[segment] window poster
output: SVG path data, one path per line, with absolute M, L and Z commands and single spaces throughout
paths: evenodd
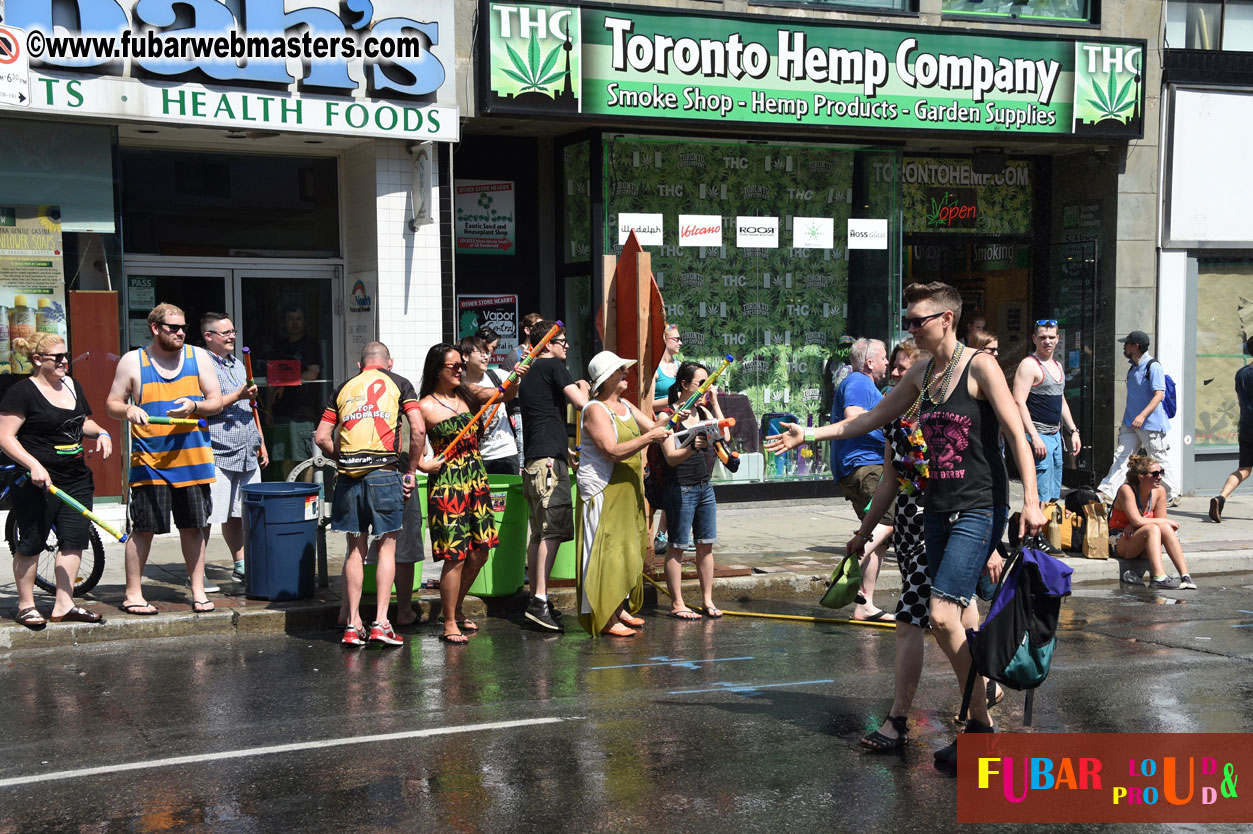
M 456 180 L 454 204 L 456 254 L 489 255 L 513 255 L 516 251 L 515 182 L 509 181 Z
M 500 337 L 495 350 L 489 360 L 489 364 L 512 368 L 516 361 L 519 331 L 518 298 L 516 294 L 499 295 L 457 295 L 458 325 L 458 339 L 473 336 L 478 329 L 485 326 L 491 327 Z
M 50 205 L 0 205 L 0 374 L 25 374 L 31 371 L 30 340 L 40 330 L 66 336 L 66 320 L 61 218 L 59 206 Z

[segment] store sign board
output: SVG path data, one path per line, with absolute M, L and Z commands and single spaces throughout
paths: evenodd
M 834 219 L 830 217 L 798 217 L 792 219 L 793 239 L 792 247 L 800 249 L 831 249 L 834 245 Z
M 848 249 L 887 250 L 888 223 L 886 219 L 863 219 L 849 218 L 847 222 L 847 233 Z
M 890 183 L 900 179 L 904 233 L 1029 235 L 1033 233 L 1033 168 L 1030 160 L 1009 160 L 1001 171 L 991 174 L 981 174 L 975 171 L 971 157 L 915 157 L 905 156 L 898 167 L 894 162 L 875 162 L 871 163 L 872 175 L 877 183 Z
M 18 39 L 29 68 L 24 105 L 5 94 L 15 82 L 0 83 L 0 106 L 22 106 L 24 110 L 79 117 L 119 118 L 178 125 L 194 124 L 240 130 L 262 129 L 368 137 L 455 141 L 460 137 L 454 75 L 453 3 L 448 0 L 414 0 L 404 6 L 406 17 L 385 17 L 369 3 L 341 5 L 339 14 L 317 5 L 284 4 L 284 0 L 198 0 L 190 3 L 192 26 L 161 12 L 162 4 L 131 0 L 76 0 L 77 29 L 68 29 L 47 0 L 6 0 L 4 12 L 7 31 L 24 30 Z
M 618 245 L 625 245 L 631 232 L 635 232 L 637 239 L 641 246 L 663 246 L 664 215 L 660 213 L 631 213 L 625 212 L 618 215 Z
M 516 216 L 515 183 L 511 181 L 458 180 L 455 185 L 454 203 L 456 254 L 491 255 L 511 255 L 516 253 Z
M 723 218 L 719 215 L 697 215 L 679 214 L 679 246 L 721 247 L 723 243 Z
M 795 18 L 720 15 L 621 7 L 578 6 L 482 1 L 485 47 L 479 50 L 485 110 L 498 113 L 563 114 L 824 126 L 1140 138 L 1143 133 L 1144 88 L 1142 77 L 1144 42 L 1019 37 L 998 33 L 797 22 Z
M 11 204 L 0 207 L 0 216 L 13 222 L 0 223 L 0 374 L 29 374 L 32 369 L 29 341 L 37 332 L 51 332 L 66 336 L 65 295 L 62 238 L 59 207 L 46 205 Z
M 749 247 L 778 249 L 778 217 L 736 216 L 736 247 L 741 248 Z
M 0 103 L 22 107 L 29 105 L 29 60 L 25 50 L 25 31 L 12 27 L 0 26 Z
M 489 363 L 510 368 L 516 360 L 519 341 L 520 327 L 518 312 L 518 295 L 514 294 L 499 295 L 457 295 L 458 323 L 458 339 L 472 336 L 482 327 L 491 327 L 500 337 L 495 351 L 489 359 Z

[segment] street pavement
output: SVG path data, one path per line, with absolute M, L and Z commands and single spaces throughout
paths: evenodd
M 155 538 L 145 576 L 145 594 L 163 612 L 157 617 L 134 617 L 117 610 L 125 592 L 122 545 L 106 541 L 106 571 L 99 585 L 82 603 L 108 618 L 103 626 L 52 624 L 40 631 L 30 631 L 12 621 L 18 606 L 10 572 L 0 586 L 0 652 L 144 637 L 167 637 L 196 634 L 278 632 L 333 625 L 339 606 L 339 574 L 345 546 L 342 535 L 328 535 L 330 584 L 308 601 L 281 603 L 244 599 L 243 584 L 231 579 L 231 560 L 216 528 L 208 546 L 208 577 L 222 586 L 222 593 L 210 595 L 219 610 L 202 616 L 191 613 L 184 566 L 176 535 Z M 844 553 L 844 544 L 858 524 L 850 503 L 840 499 L 787 502 L 779 501 L 723 505 L 718 512 L 719 539 L 715 549 L 716 562 L 730 573 L 746 574 L 718 580 L 718 599 L 759 598 L 813 600 L 821 596 L 825 581 Z M 1204 588 L 1208 575 L 1253 569 L 1253 490 L 1239 490 L 1228 501 L 1221 525 L 1208 521 L 1208 497 L 1185 498 L 1170 515 L 1181 522 L 1180 534 L 1194 579 Z M 1075 556 L 1068 558 L 1076 583 L 1116 581 L 1120 572 L 1117 560 L 1090 560 Z M 470 600 L 467 609 L 471 616 L 516 615 L 519 599 Z M 891 610 L 900 582 L 893 561 L 882 572 L 875 603 Z M 420 606 L 425 619 L 438 612 L 437 591 L 429 590 L 420 593 Z M 573 594 L 568 583 L 554 592 L 558 606 L 572 606 Z M 423 566 L 424 578 L 438 577 L 440 567 L 429 560 Z M 46 616 L 52 598 L 37 592 L 37 600 Z
M 273 635 L 206 635 L 9 653 L 0 688 L 0 832 L 475 832 L 511 834 L 582 832 L 944 832 L 957 830 L 956 784 L 933 766 L 931 752 L 952 739 L 959 694 L 942 655 L 930 644 L 911 724 L 912 744 L 900 755 L 866 755 L 856 740 L 877 727 L 890 701 L 895 636 L 882 629 L 735 617 L 687 623 L 649 611 L 643 632 L 633 639 L 599 640 L 543 635 L 493 617 L 464 648 L 416 639 L 397 649 L 342 649 L 329 629 Z M 1052 673 L 1036 696 L 1033 728 L 1022 728 L 1022 694 L 1012 692 L 993 713 L 1002 732 L 1253 732 L 1247 669 L 1253 653 L 1249 574 L 1210 577 L 1197 592 L 1163 595 L 1106 581 L 1080 586 L 1064 606 Z M 811 604 L 768 599 L 737 603 L 737 608 L 793 614 L 819 613 Z M 1003 825 L 997 831 L 1057 830 L 1054 826 Z M 1123 831 L 1160 831 L 1161 825 L 1127 825 Z M 1179 826 L 1171 830 L 1225 830 L 1215 826 Z

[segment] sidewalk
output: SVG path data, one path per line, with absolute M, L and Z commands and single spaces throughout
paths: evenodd
M 318 589 L 314 599 L 283 604 L 243 598 L 243 584 L 231 578 L 231 562 L 216 527 L 208 547 L 207 577 L 221 586 L 223 592 L 209 595 L 218 608 L 213 614 L 193 614 L 177 535 L 156 538 L 145 574 L 145 594 L 162 612 L 156 616 L 136 617 L 117 610 L 124 593 L 123 545 L 106 542 L 106 569 L 98 587 L 80 603 L 108 618 L 104 625 L 49 624 L 43 631 L 32 631 L 13 622 L 16 611 L 16 590 L 9 572 L 0 586 L 0 651 L 147 637 L 318 630 L 334 628 L 339 605 L 339 577 L 345 546 L 343 537 L 332 533 L 328 538 L 330 585 Z M 717 580 L 720 598 L 817 599 L 830 572 L 842 557 L 845 543 L 858 524 L 849 502 L 832 499 L 801 502 L 767 502 L 724 505 L 718 512 L 719 541 L 714 550 L 718 566 L 749 574 Z M 1209 497 L 1186 498 L 1170 515 L 1181 523 L 1180 534 L 1191 569 L 1203 592 L 1210 574 L 1253 570 L 1253 491 L 1238 491 L 1227 503 L 1222 525 L 1208 521 Z M 1066 560 L 1074 569 L 1074 582 L 1117 582 L 1118 560 L 1090 560 L 1075 556 Z M 470 597 L 466 612 L 471 616 L 517 616 L 517 597 L 482 601 Z M 890 606 L 900 584 L 890 552 L 875 596 L 879 606 Z M 439 614 L 438 593 L 424 590 L 418 598 L 424 619 Z M 553 593 L 556 606 L 567 609 L 573 606 L 573 588 L 559 588 Z M 52 598 L 36 591 L 36 602 L 46 617 L 51 608 Z M 429 560 L 424 563 L 424 578 L 438 578 L 440 568 Z M 411 631 L 411 638 L 427 635 L 427 628 Z

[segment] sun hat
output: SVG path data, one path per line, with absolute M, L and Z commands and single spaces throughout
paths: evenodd
M 588 364 L 588 375 L 591 382 L 591 389 L 594 394 L 613 372 L 636 364 L 636 360 L 628 360 L 620 357 L 612 351 L 605 350 L 595 355 Z

